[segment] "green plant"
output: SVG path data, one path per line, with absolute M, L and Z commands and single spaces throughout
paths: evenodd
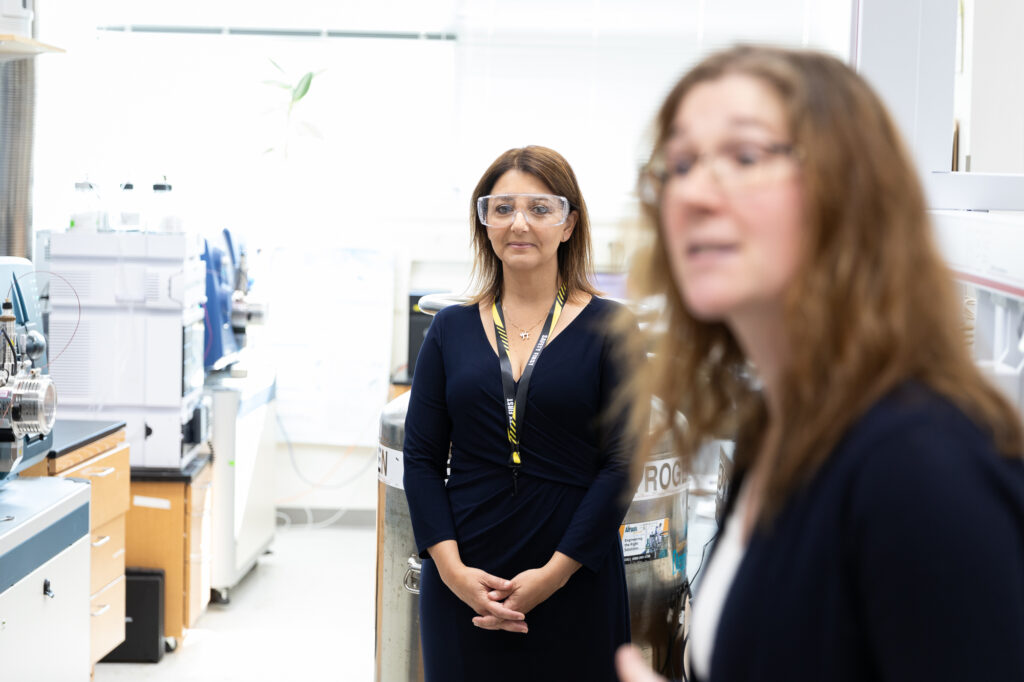
M 308 94 L 315 77 L 323 73 L 323 71 L 314 72 L 308 71 L 299 77 L 297 81 L 292 82 L 283 80 L 264 80 L 263 84 L 287 91 L 288 100 L 286 112 L 283 152 L 287 159 L 288 145 L 291 130 L 295 128 L 298 135 L 306 134 L 322 139 L 321 133 L 310 123 L 304 121 L 297 124 L 293 121 L 293 114 L 296 107 Z M 288 74 L 272 59 L 267 58 L 269 62 L 284 78 L 288 78 Z M 275 151 L 275 147 L 266 148 L 265 153 L 271 153 Z

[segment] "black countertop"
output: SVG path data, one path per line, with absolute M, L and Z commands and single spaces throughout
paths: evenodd
M 114 433 L 125 426 L 125 421 L 83 420 L 59 419 L 58 417 L 51 432 L 53 439 L 47 458 L 54 459 L 73 451 Z
M 152 468 L 132 467 L 131 472 L 131 481 L 178 482 L 190 483 L 211 461 L 211 455 L 207 454 L 198 455 L 182 468 Z

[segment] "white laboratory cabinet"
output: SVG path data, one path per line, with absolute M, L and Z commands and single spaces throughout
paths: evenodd
M 87 682 L 90 678 L 90 563 L 89 516 L 90 486 L 84 482 L 53 478 L 27 478 L 8 481 L 0 490 L 0 679 L 22 682 Z
M 206 391 L 211 401 L 211 438 L 213 458 L 213 489 L 212 544 L 213 568 L 212 586 L 215 599 L 222 602 L 228 600 L 228 593 L 255 564 L 272 542 L 276 527 L 274 464 L 276 448 L 276 381 L 273 372 L 253 366 L 246 370 L 237 368 L 211 374 L 206 380 Z

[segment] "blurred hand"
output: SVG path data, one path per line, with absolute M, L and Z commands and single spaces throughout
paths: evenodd
M 620 682 L 667 682 L 664 678 L 656 674 L 642 656 L 639 649 L 632 645 L 622 645 L 616 653 L 616 669 Z

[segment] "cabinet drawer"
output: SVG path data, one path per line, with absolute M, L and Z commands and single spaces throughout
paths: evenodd
M 163 569 L 165 573 L 164 632 L 166 637 L 181 638 L 185 603 L 185 576 L 187 569 L 188 526 L 187 505 L 187 485 L 181 482 L 132 481 L 131 486 L 131 507 L 127 516 L 127 544 L 126 561 L 128 565 Z
M 91 532 L 91 571 L 90 594 L 95 595 L 104 587 L 125 573 L 125 515 L 120 515 Z
M 125 513 L 129 507 L 130 470 L 129 465 L 129 447 L 127 443 L 121 443 L 118 447 L 59 474 L 63 477 L 81 478 L 90 481 L 92 486 L 91 497 L 91 527 L 96 528 L 107 523 L 115 517 Z
M 94 662 L 99 660 L 125 640 L 125 577 L 123 575 L 90 598 L 91 644 L 91 660 Z

